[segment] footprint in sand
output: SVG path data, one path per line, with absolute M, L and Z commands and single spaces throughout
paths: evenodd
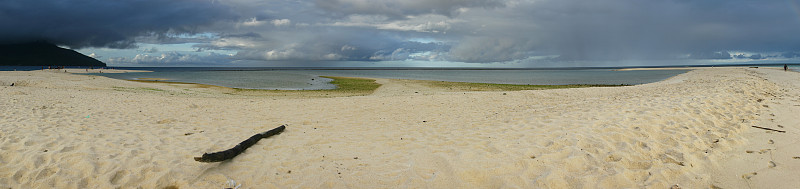
M 18 170 L 12 177 L 14 181 L 15 181 L 19 183 L 21 182 L 23 175 L 25 175 L 26 172 L 23 170 Z
M 35 178 L 37 180 L 41 180 L 47 178 L 48 178 L 56 173 L 59 170 L 56 168 L 45 168 L 39 172 Z
M 119 181 L 126 177 L 128 175 L 128 171 L 122 170 L 123 171 L 118 171 L 110 178 L 110 182 L 114 185 L 116 185 L 120 183 Z
M 69 146 L 63 148 L 59 151 L 62 152 L 69 152 L 75 149 L 73 148 L 75 147 Z
M 743 174 L 742 177 L 744 179 L 749 179 L 758 174 L 756 173 L 758 172 L 752 172 L 754 173 Z

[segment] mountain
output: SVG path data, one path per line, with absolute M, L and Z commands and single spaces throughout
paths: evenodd
M 106 64 L 93 58 L 81 54 L 73 50 L 62 48 L 50 43 L 44 42 L 31 42 L 29 43 L 7 44 L 0 44 L 0 66 L 84 66 L 105 67 Z

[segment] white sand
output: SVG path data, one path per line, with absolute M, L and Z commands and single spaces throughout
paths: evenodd
M 223 94 L 206 89 L 184 88 L 161 84 L 131 82 L 100 77 L 39 71 L 23 72 L 0 72 L 0 138 L 0 186 L 16 188 L 160 188 L 174 186 L 181 188 L 221 188 L 229 178 L 237 181 L 245 188 L 594 188 L 666 188 L 677 185 L 683 188 L 707 188 L 713 186 L 743 188 L 748 182 L 752 187 L 775 188 L 797 186 L 798 159 L 797 136 L 800 130 L 795 117 L 799 108 L 797 84 L 798 73 L 785 73 L 772 70 L 740 68 L 706 68 L 688 72 L 661 82 L 627 87 L 566 89 L 539 91 L 500 92 L 439 92 L 427 89 L 419 93 L 409 92 L 416 87 L 396 80 L 379 80 L 384 86 L 372 96 L 312 99 L 277 99 Z M 220 163 L 201 163 L 191 157 L 228 148 L 254 134 L 282 125 L 289 125 L 283 134 L 263 140 L 232 160 Z M 769 147 L 777 167 L 767 167 L 765 154 L 744 153 L 743 149 L 761 150 Z M 769 119 L 782 124 L 787 133 L 769 133 L 749 126 L 777 127 Z M 745 181 L 741 174 L 755 171 L 759 173 Z M 763 137 L 773 137 L 774 143 L 767 145 Z
M 756 129 L 748 129 L 741 135 L 750 140 L 748 144 L 735 147 L 735 150 L 731 151 L 723 161 L 718 161 L 719 167 L 714 170 L 714 181 L 715 185 L 725 188 L 800 188 L 800 115 L 800 74 L 793 72 L 786 72 L 779 68 L 757 69 L 761 76 L 778 85 L 780 89 L 769 93 L 761 103 L 768 107 L 762 112 L 758 122 L 752 125 L 786 131 L 785 133 Z
M 35 70 L 41 72 L 62 73 L 60 72 L 67 73 L 120 73 L 139 72 L 151 72 L 153 71 L 143 70 L 128 70 L 108 69 L 85 69 L 71 68 L 68 68 L 64 69 L 53 69 Z
M 690 70 L 701 69 L 714 68 L 712 67 L 661 67 L 657 68 L 631 68 L 615 69 L 615 71 L 628 71 L 647 70 Z

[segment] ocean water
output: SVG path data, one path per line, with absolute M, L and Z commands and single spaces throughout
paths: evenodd
M 113 73 L 91 74 L 120 79 L 161 78 L 170 81 L 206 84 L 237 88 L 260 89 L 306 90 L 323 89 L 332 89 L 336 87 L 328 82 L 332 80 L 318 76 L 335 76 L 427 80 L 464 82 L 487 83 L 514 84 L 548 85 L 585 84 L 620 84 L 633 85 L 660 81 L 679 74 L 687 72 L 686 70 L 652 70 L 630 71 L 615 71 L 611 69 L 573 69 L 557 70 L 507 69 L 477 70 L 473 69 L 318 69 L 276 68 L 136 68 L 155 71 L 140 73 Z

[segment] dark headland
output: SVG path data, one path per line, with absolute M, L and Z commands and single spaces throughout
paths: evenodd
M 107 65 L 106 64 L 91 57 L 86 56 L 73 50 L 62 48 L 50 43 L 44 42 L 31 42 L 27 43 L 7 44 L 0 44 L 0 66 L 81 66 L 104 67 Z

